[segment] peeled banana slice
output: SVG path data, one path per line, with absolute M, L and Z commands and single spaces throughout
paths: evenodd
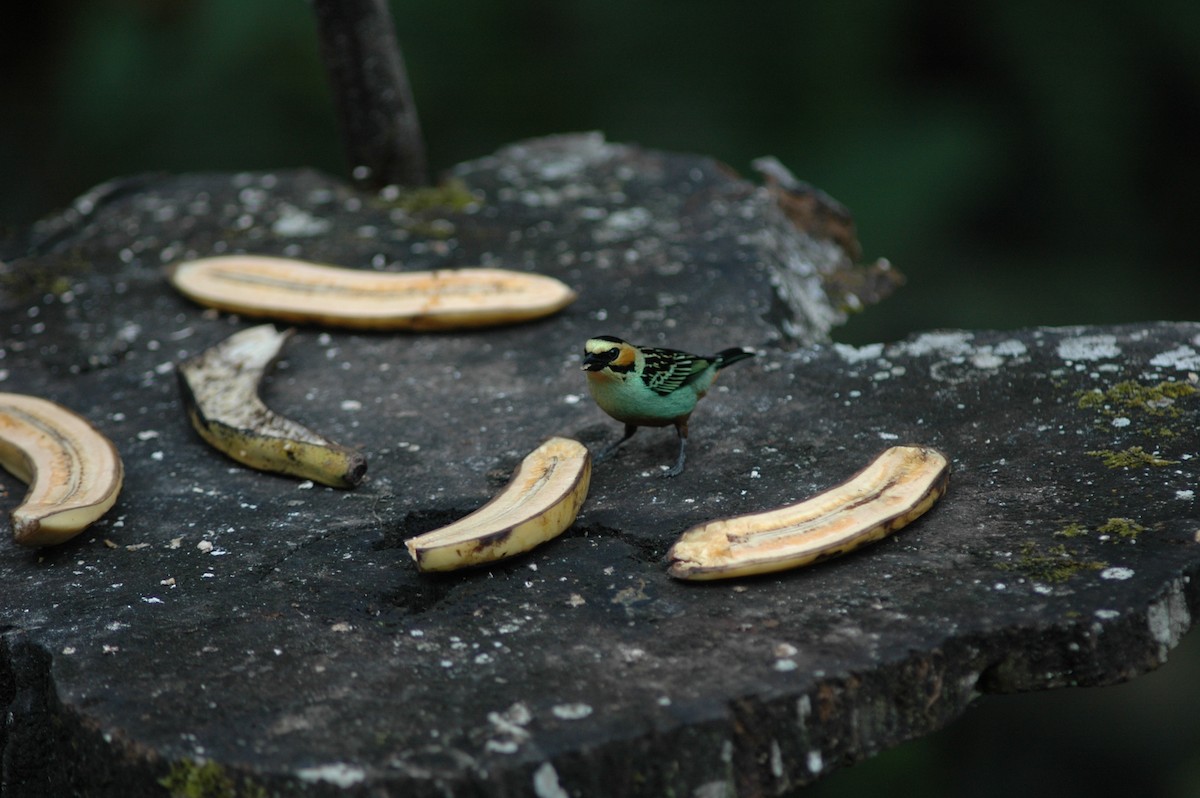
M 554 436 L 525 457 L 505 489 L 484 506 L 454 523 L 407 540 L 408 551 L 421 571 L 446 571 L 498 560 L 524 552 L 558 535 L 571 526 L 586 498 L 591 474 L 591 460 L 586 446 L 574 440 Z
M 766 512 L 723 519 L 699 525 L 685 531 L 668 552 L 669 574 L 682 579 L 707 580 L 773 572 L 796 567 L 840 555 L 882 538 L 908 524 L 926 512 L 946 492 L 949 476 L 949 461 L 941 452 L 926 446 L 910 445 L 888 448 L 848 481 L 805 501 Z
M 366 458 L 359 452 L 338 444 L 269 409 L 258 396 L 258 386 L 266 371 L 274 362 L 291 331 L 279 332 L 268 323 L 241 331 L 178 366 L 181 390 L 190 421 L 202 438 L 215 448 L 237 461 L 256 469 L 285 474 L 340 488 L 350 488 L 360 483 L 367 469 Z
M 12 393 L 0 393 L 0 465 L 30 486 L 22 502 L 11 514 L 14 542 L 27 546 L 44 546 L 60 543 L 77 535 L 111 508 L 119 495 L 123 481 L 123 464 L 114 445 L 81 416 L 53 402 L 37 397 Z
M 471 268 L 399 273 L 350 269 L 278 257 L 233 255 L 205 258 L 176 264 L 168 269 L 169 279 L 180 292 L 200 304 L 250 316 L 363 329 L 437 330 L 514 323 L 541 317 L 560 311 L 577 297 L 574 291 L 556 279 L 543 275 L 489 268 Z

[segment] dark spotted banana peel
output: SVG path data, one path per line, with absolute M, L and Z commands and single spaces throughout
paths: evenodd
M 200 304 L 247 316 L 360 329 L 389 330 L 442 330 L 516 323 L 554 314 L 572 302 L 577 294 L 559 280 L 543 275 L 492 268 L 468 268 L 413 272 L 384 272 L 340 267 L 285 258 L 248 255 L 231 255 L 205 258 L 175 264 L 167 269 L 169 280 L 181 293 Z
M 13 540 L 19 545 L 38 547 L 61 543 L 80 533 L 112 507 L 121 491 L 124 474 L 122 461 L 113 443 L 82 417 L 67 408 L 40 397 L 11 393 L 0 393 L 0 465 L 28 485 L 27 494 L 11 514 Z
M 407 540 L 405 545 L 420 571 L 447 571 L 500 560 L 529 550 L 559 535 L 572 525 L 587 496 L 591 472 L 591 456 L 584 445 L 572 439 L 553 437 L 526 456 L 504 489 L 485 505 L 454 523 Z
M 843 554 L 878 540 L 914 521 L 932 507 L 947 489 L 950 468 L 947 456 L 928 446 L 906 445 L 887 448 L 863 469 L 842 484 L 802 502 L 767 511 L 708 522 L 686 530 L 668 552 L 669 574 L 687 580 L 711 580 L 767 573 L 803 566 Z
M 279 332 L 270 323 L 241 331 L 177 366 L 183 400 L 192 426 L 205 441 L 231 458 L 252 468 L 308 479 L 337 488 L 351 488 L 360 483 L 368 467 L 363 453 L 338 444 L 298 423 L 276 413 L 264 404 L 257 393 L 260 382 L 279 354 L 291 331 Z

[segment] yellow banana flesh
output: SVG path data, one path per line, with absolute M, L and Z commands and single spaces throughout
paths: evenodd
M 123 482 L 123 464 L 113 443 L 81 416 L 53 402 L 37 397 L 12 393 L 0 393 L 0 465 L 29 486 L 22 502 L 11 514 L 14 542 L 27 546 L 45 546 L 60 543 L 77 535 L 111 508 L 119 495 Z
M 446 571 L 503 559 L 526 551 L 557 536 L 571 526 L 586 498 L 590 482 L 591 460 L 587 448 L 577 441 L 555 436 L 526 456 L 505 488 L 484 506 L 454 523 L 407 540 L 405 545 L 420 571 Z
M 255 469 L 280 473 L 340 488 L 354 487 L 362 480 L 368 465 L 360 452 L 338 444 L 298 423 L 270 410 L 258 396 L 258 386 L 267 370 L 274 362 L 292 331 L 279 332 L 268 323 L 241 331 L 178 366 L 181 390 L 189 418 L 197 433 L 208 443 L 231 458 Z
M 382 272 L 337 267 L 286 258 L 233 254 L 178 263 L 168 269 L 169 279 L 180 292 L 199 304 L 249 316 L 362 329 L 389 330 L 439 330 L 515 323 L 549 315 L 562 309 L 576 299 L 576 293 L 562 282 L 544 275 L 489 268 L 469 268 L 416 272 Z
M 946 492 L 949 476 L 949 461 L 941 452 L 926 446 L 908 445 L 889 448 L 847 481 L 808 500 L 766 512 L 723 519 L 699 525 L 685 531 L 668 552 L 669 574 L 682 579 L 707 580 L 767 573 L 801 566 L 843 554 L 889 535 L 924 514 Z

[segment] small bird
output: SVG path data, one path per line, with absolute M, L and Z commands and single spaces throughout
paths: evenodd
M 597 454 L 596 460 L 604 459 L 635 434 L 640 426 L 675 426 L 680 443 L 677 461 L 666 476 L 676 476 L 684 470 L 689 418 L 699 399 L 705 395 L 721 369 L 740 360 L 754 356 L 753 352 L 740 348 L 729 348 L 711 356 L 700 356 L 673 349 L 636 346 L 614 336 L 599 336 L 586 341 L 582 368 L 586 374 L 591 395 L 602 410 L 625 425 L 624 437 Z

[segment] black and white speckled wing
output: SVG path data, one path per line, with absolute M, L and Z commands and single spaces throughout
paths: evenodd
M 642 379 L 651 390 L 663 396 L 670 394 L 682 386 L 694 375 L 705 370 L 711 365 L 711 361 L 703 357 L 676 350 L 653 348 L 642 348 L 645 364 Z

